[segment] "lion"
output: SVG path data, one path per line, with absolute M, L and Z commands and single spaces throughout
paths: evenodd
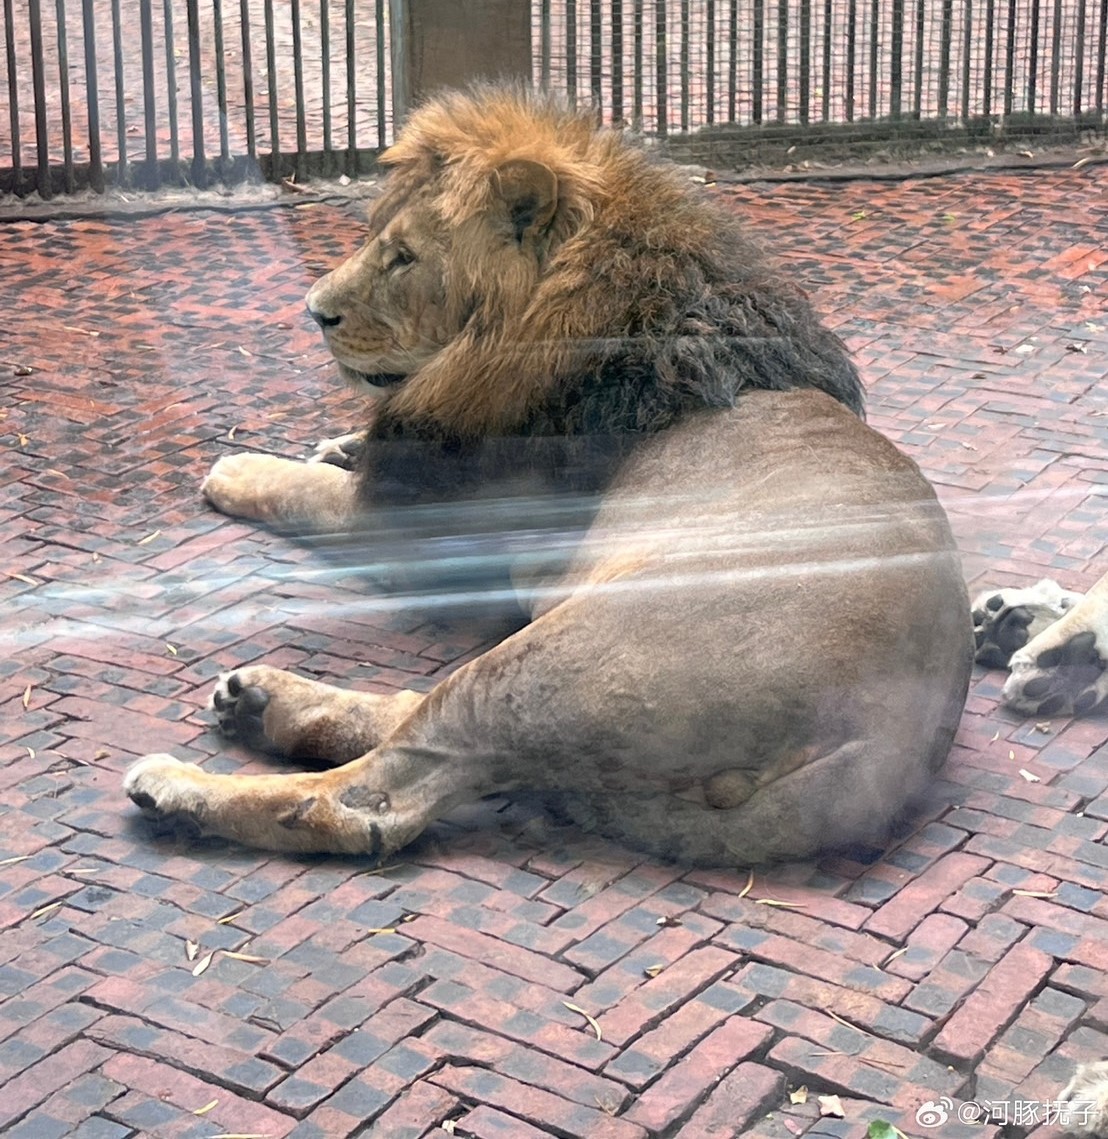
M 395 587 L 425 598 L 441 587 L 462 599 L 513 590 L 527 622 L 424 694 L 351 692 L 260 664 L 221 675 L 212 699 L 222 732 L 262 751 L 332 765 L 323 771 L 249 776 L 215 775 L 161 753 L 143 758 L 126 774 L 125 791 L 147 815 L 269 850 L 391 855 L 458 804 L 520 787 L 544 792 L 577 823 L 660 858 L 689 864 L 752 865 L 885 840 L 892 824 L 945 760 L 964 704 L 973 655 L 969 601 L 945 514 L 917 465 L 863 421 L 863 386 L 842 342 L 821 324 L 806 296 L 763 258 L 734 218 L 684 176 L 618 131 L 597 128 L 594 115 L 516 87 L 491 85 L 440 95 L 416 110 L 381 161 L 391 171 L 369 215 L 365 245 L 311 288 L 306 303 L 344 377 L 378 400 L 364 435 L 325 450 L 325 457 L 356 455 L 353 466 L 246 453 L 219 459 L 201 489 L 217 511 L 303 533 L 346 536 L 389 567 Z

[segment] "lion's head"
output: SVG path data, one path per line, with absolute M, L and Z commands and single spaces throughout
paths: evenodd
M 692 406 L 730 406 L 743 388 L 819 387 L 860 412 L 861 385 L 838 339 L 820 326 L 800 291 L 783 284 L 742 236 L 735 218 L 708 203 L 699 188 L 616 131 L 596 129 L 594 116 L 516 87 L 487 86 L 441 96 L 416 111 L 381 161 L 392 170 L 370 214 L 368 240 L 356 254 L 312 288 L 307 302 L 344 374 L 384 396 L 381 421 L 393 438 L 417 422 L 421 433 L 473 440 L 493 435 L 652 431 Z

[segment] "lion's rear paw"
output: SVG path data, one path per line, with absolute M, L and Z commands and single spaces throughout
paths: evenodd
M 1063 1107 L 1058 1122 L 1062 1129 L 1072 1135 L 1090 1137 L 1108 1137 L 1108 1060 L 1094 1063 L 1079 1065 L 1073 1078 L 1059 1096 L 1059 1102 Z
M 148 819 L 167 828 L 183 830 L 196 835 L 202 834 L 203 802 L 188 774 L 199 770 L 195 764 L 186 764 L 167 754 L 158 753 L 144 757 L 131 766 L 124 778 L 124 791 Z
M 270 703 L 275 689 L 280 687 L 280 678 L 287 675 L 278 670 L 265 666 L 254 666 L 220 674 L 210 700 L 210 706 L 216 713 L 219 730 L 226 738 L 238 740 L 252 749 L 280 754 L 285 750 L 280 742 L 271 736 L 267 730 L 265 713 Z
M 1003 701 L 1018 711 L 1041 716 L 1087 713 L 1108 695 L 1108 662 L 1094 630 L 1084 630 L 1054 644 L 1046 644 L 1047 637 L 1038 638 L 1014 655 L 1011 662 L 1012 672 L 1003 689 Z
M 354 470 L 358 465 L 366 446 L 367 433 L 357 432 L 323 440 L 317 444 L 307 461 L 311 463 L 327 463 L 348 470 Z
M 1013 655 L 1066 613 L 1084 596 L 1064 590 L 1052 579 L 1042 579 L 1031 588 L 990 591 L 978 595 L 973 604 L 973 617 L 977 663 L 990 667 L 1005 668 Z

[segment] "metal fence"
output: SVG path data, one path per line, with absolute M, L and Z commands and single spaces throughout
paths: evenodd
M 660 136 L 689 153 L 741 156 L 767 140 L 880 142 L 926 136 L 944 139 L 1105 130 L 1108 0 L 518 0 L 532 3 L 533 81 L 598 107 L 601 118 Z M 392 133 L 389 19 L 399 0 L 39 0 L 4 0 L 0 113 L 10 126 L 10 150 L 0 141 L 0 192 L 29 195 L 118 187 L 354 174 L 367 170 Z

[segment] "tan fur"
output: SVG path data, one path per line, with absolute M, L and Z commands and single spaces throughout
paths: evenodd
M 360 500 L 348 471 L 251 455 L 217 463 L 203 491 L 217 509 L 301 529 L 373 529 L 375 476 L 393 441 L 431 441 L 400 474 L 418 481 L 428 461 L 451 473 L 445 440 L 478 445 L 507 434 L 516 467 L 473 492 L 478 503 L 524 489 L 558 496 L 564 488 L 533 475 L 526 458 L 554 438 L 574 462 L 581 433 L 619 444 L 613 469 L 604 468 L 583 540 L 570 549 L 541 547 L 508 568 L 525 591 L 532 622 L 422 695 L 365 696 L 253 666 L 222 677 L 214 702 L 224 728 L 256 747 L 343 764 L 322 776 L 219 777 L 156 754 L 131 770 L 125 788 L 147 814 L 186 817 L 203 830 L 272 849 L 393 852 L 459 802 L 526 785 L 559 795 L 578 822 L 672 859 L 733 865 L 810 855 L 821 848 L 881 840 L 894 817 L 944 760 L 964 701 L 972 654 L 967 598 L 946 520 L 920 470 L 849 409 L 859 405 L 856 372 L 805 303 L 755 260 L 731 219 L 700 201 L 684 181 L 612 132 L 596 132 L 587 114 L 560 110 L 510 88 L 441 97 L 413 115 L 384 161 L 395 170 L 371 216 L 366 246 L 312 289 L 308 301 L 345 376 L 368 383 L 383 402 L 365 445 Z M 593 382 L 611 344 L 630 354 Z

